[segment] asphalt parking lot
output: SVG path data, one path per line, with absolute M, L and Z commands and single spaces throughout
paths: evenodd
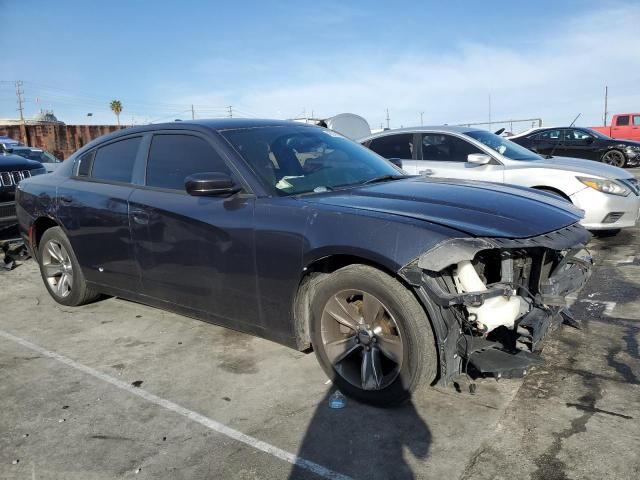
M 29 259 L 12 271 L 0 273 L 0 478 L 95 479 L 130 478 L 204 479 L 363 478 L 534 479 L 639 479 L 640 475 L 640 227 L 611 238 L 594 240 L 591 247 L 597 264 L 591 281 L 575 300 L 574 313 L 583 323 L 583 330 L 563 326 L 548 338 L 544 350 L 545 363 L 520 380 L 480 380 L 475 395 L 470 394 L 463 379 L 459 389 L 438 387 L 417 392 L 410 403 L 398 409 L 374 409 L 349 400 L 342 411 L 327 407 L 331 388 L 313 356 L 199 321 L 114 298 L 75 309 L 57 305 L 45 291 L 35 262 Z

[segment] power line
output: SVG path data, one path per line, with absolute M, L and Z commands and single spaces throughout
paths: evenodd
M 22 89 L 23 82 L 19 80 L 15 82 L 16 95 L 17 103 L 17 110 L 20 114 L 20 119 L 23 124 L 25 123 L 24 116 L 24 110 L 23 106 L 24 100 L 23 96 L 24 92 Z

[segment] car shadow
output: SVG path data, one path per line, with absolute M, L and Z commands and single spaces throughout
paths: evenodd
M 346 406 L 341 409 L 330 409 L 328 400 L 335 390 L 331 388 L 319 404 L 308 426 L 298 452 L 300 458 L 320 465 L 338 474 L 355 479 L 412 479 L 416 477 L 408 460 L 412 458 L 423 461 L 429 456 L 432 440 L 431 431 L 410 400 L 400 406 L 391 408 L 379 408 L 359 403 L 351 398 L 346 397 Z M 302 465 L 295 464 L 288 478 L 292 480 L 328 478 L 343 478 L 339 476 L 322 475 Z

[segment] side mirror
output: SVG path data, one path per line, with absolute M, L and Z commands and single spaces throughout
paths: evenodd
M 585 144 L 592 144 L 594 142 L 594 138 L 590 136 L 584 139 Z
M 185 188 L 188 194 L 194 196 L 229 196 L 241 190 L 240 186 L 236 185 L 232 178 L 228 174 L 217 172 L 207 172 L 203 173 L 198 173 L 188 176 L 185 180 Z
M 469 154 L 467 158 L 467 162 L 472 164 L 481 165 L 486 165 L 492 162 L 492 158 L 490 155 L 484 154 Z
M 390 162 L 396 166 L 400 168 L 402 168 L 402 160 L 399 158 L 390 158 L 389 161 Z

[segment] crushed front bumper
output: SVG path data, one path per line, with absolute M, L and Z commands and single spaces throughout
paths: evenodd
M 460 238 L 447 241 L 433 247 L 399 271 L 414 286 L 419 297 L 426 303 L 431 303 L 430 318 L 439 317 L 435 329 L 440 342 L 441 378 L 442 383 L 464 370 L 475 371 L 481 375 L 516 376 L 524 374 L 528 368 L 541 361 L 539 355 L 540 343 L 551 329 L 562 321 L 561 313 L 567 308 L 567 297 L 576 294 L 587 282 L 591 274 L 593 261 L 585 247 L 591 236 L 580 224 L 574 225 L 535 237 L 520 239 L 498 238 Z M 495 303 L 497 298 L 507 299 L 519 297 L 523 307 L 516 319 L 489 330 L 473 318 L 482 306 Z M 471 261 L 487 287 L 479 291 L 460 291 L 455 265 Z

